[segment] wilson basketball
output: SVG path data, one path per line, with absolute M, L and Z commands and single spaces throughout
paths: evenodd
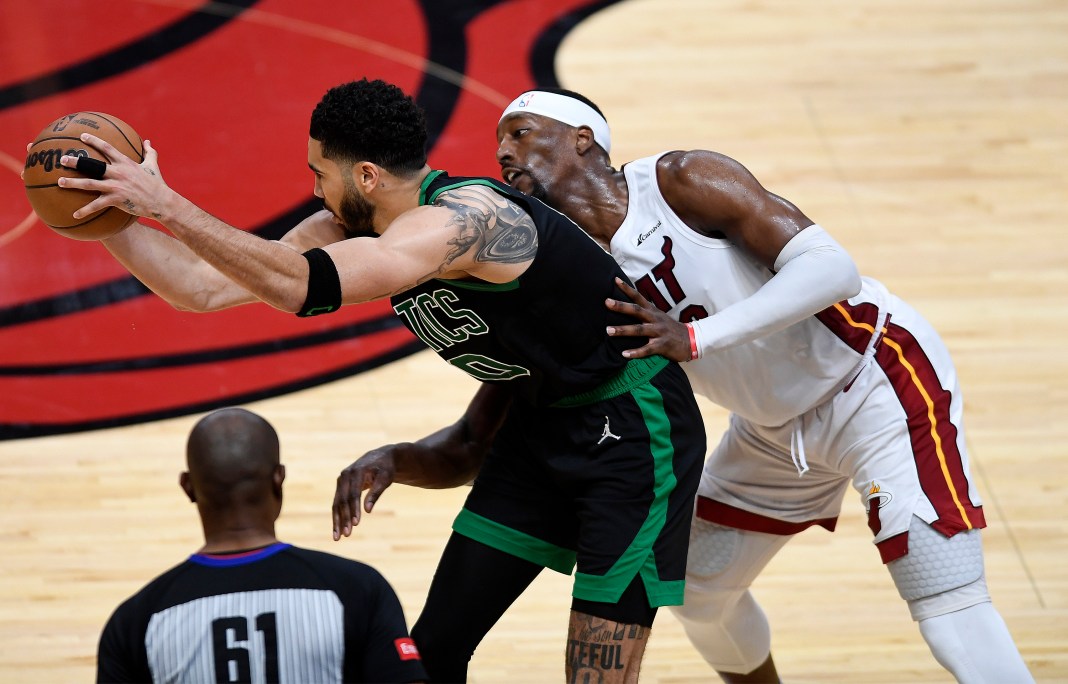
M 64 155 L 84 156 L 106 162 L 106 158 L 94 148 L 80 140 L 80 133 L 88 132 L 108 142 L 121 153 L 140 163 L 143 159 L 143 146 L 141 137 L 127 124 L 114 116 L 97 112 L 76 112 L 59 118 L 51 123 L 36 137 L 28 151 L 25 164 L 24 183 L 29 202 L 37 216 L 49 227 L 63 236 L 79 240 L 100 240 L 116 234 L 134 221 L 135 217 L 115 207 L 109 207 L 80 219 L 73 219 L 73 212 L 96 198 L 98 193 L 57 186 L 59 177 L 86 177 L 77 170 L 60 166 L 60 158 Z

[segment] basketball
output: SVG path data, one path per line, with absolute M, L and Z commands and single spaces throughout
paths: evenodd
M 97 112 L 76 112 L 59 118 L 51 123 L 36 137 L 28 151 L 25 164 L 24 181 L 27 197 L 35 213 L 47 226 L 63 236 L 78 240 L 100 240 L 117 234 L 137 218 L 116 207 L 108 207 L 81 219 L 73 219 L 73 212 L 95 199 L 97 193 L 58 186 L 59 177 L 86 177 L 79 171 L 61 166 L 60 159 L 63 155 L 78 155 L 106 162 L 106 158 L 94 148 L 80 140 L 80 134 L 88 132 L 108 142 L 121 153 L 140 163 L 143 159 L 143 146 L 141 137 L 127 124 L 114 116 Z

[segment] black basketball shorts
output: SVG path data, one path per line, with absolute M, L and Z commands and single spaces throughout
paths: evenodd
M 706 446 L 703 423 L 688 380 L 679 366 L 659 357 L 631 361 L 621 374 L 596 390 L 546 408 L 515 402 L 452 529 L 497 549 L 568 575 L 575 569 L 573 596 L 590 601 L 615 603 L 636 576 L 641 576 L 651 607 L 682 604 L 689 529 Z

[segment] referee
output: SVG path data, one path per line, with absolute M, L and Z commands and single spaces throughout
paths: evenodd
M 157 578 L 117 608 L 104 628 L 98 647 L 97 682 L 413 682 L 427 679 L 418 653 L 410 637 L 398 598 L 386 580 L 370 566 L 329 554 L 299 548 L 277 541 L 274 525 L 281 509 L 284 466 L 279 462 L 278 434 L 264 418 L 240 408 L 224 408 L 207 415 L 194 426 L 187 443 L 187 471 L 181 474 L 180 485 L 199 510 L 206 544 L 185 561 Z

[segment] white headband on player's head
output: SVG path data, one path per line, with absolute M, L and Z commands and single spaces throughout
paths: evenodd
M 522 112 L 545 116 L 573 127 L 588 126 L 593 133 L 595 142 L 609 154 L 611 145 L 609 128 L 606 119 L 592 107 L 573 97 L 556 93 L 538 90 L 532 90 L 522 94 L 509 104 L 503 112 L 500 120 L 513 113 Z

